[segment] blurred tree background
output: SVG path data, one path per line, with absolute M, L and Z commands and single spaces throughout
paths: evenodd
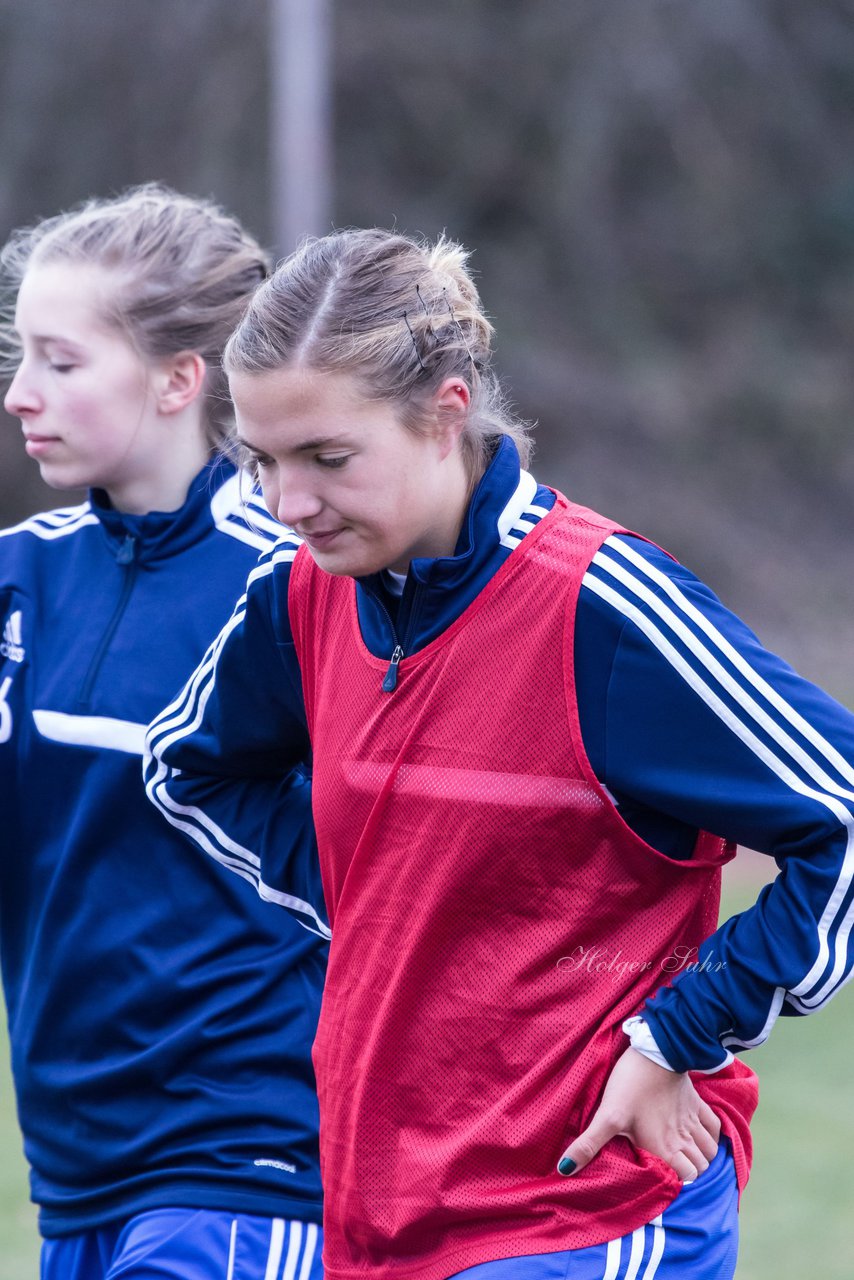
M 854 583 L 846 562 L 854 454 L 848 438 L 854 403 L 854 6 L 844 0 L 608 0 L 436 0 L 425 6 L 390 0 L 340 0 L 334 12 L 335 225 L 379 224 L 434 235 L 444 229 L 473 247 L 485 301 L 498 326 L 498 358 L 519 411 L 539 422 L 537 474 L 660 541 L 707 579 L 780 652 L 842 697 L 854 702 L 854 651 L 838 638 L 854 611 Z M 0 232 L 81 199 L 155 177 L 222 201 L 269 244 L 272 236 L 269 166 L 270 13 L 265 0 L 141 0 L 130 6 L 95 0 L 60 7 L 52 0 L 0 0 Z M 0 435 L 0 520 L 63 500 L 43 489 L 10 420 Z

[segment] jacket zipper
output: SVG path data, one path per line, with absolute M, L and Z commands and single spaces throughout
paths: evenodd
M 389 664 L 381 683 L 381 690 L 386 693 L 392 693 L 397 688 L 399 663 L 405 655 L 404 648 L 400 641 L 396 626 L 380 594 L 371 587 L 363 586 L 363 588 L 371 597 L 385 616 L 394 644 L 393 650 Z M 407 629 L 409 634 L 412 630 L 411 622 L 412 614 L 410 611 L 410 625 Z
M 387 617 L 395 645 L 381 687 L 383 692 L 392 693 L 396 690 L 398 682 L 400 661 L 406 656 L 406 650 L 398 636 L 398 632 L 390 615 L 383 602 L 376 594 L 372 592 L 374 598 Z M 423 589 L 419 586 L 415 586 L 412 596 L 412 602 L 405 634 L 403 638 L 407 647 L 412 643 L 418 614 L 416 604 L 420 601 Z
M 136 557 L 137 544 L 134 536 L 126 535 L 116 554 L 116 561 L 122 568 L 124 577 L 118 602 L 88 669 L 78 697 L 78 707 L 82 710 L 88 706 L 95 683 L 107 652 L 126 608 L 137 576 L 138 564 Z
M 397 686 L 399 662 L 404 655 L 404 651 L 398 643 L 395 647 L 391 657 L 390 663 L 382 682 L 382 692 L 393 693 Z
M 380 595 L 374 591 L 368 588 L 370 594 L 385 616 L 387 620 L 394 644 L 393 650 L 389 666 L 382 681 L 381 688 L 383 692 L 393 692 L 397 685 L 399 662 L 404 655 L 404 651 L 399 641 L 397 631 L 393 619 Z

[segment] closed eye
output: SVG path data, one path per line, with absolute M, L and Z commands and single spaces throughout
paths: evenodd
M 251 472 L 255 470 L 265 469 L 273 465 L 273 459 L 267 455 L 256 452 L 241 442 L 238 442 L 237 447 L 239 462 L 241 467 Z
M 348 454 L 343 454 L 339 455 L 318 455 L 316 459 L 317 463 L 321 466 L 332 469 L 339 469 L 344 466 L 352 455 Z

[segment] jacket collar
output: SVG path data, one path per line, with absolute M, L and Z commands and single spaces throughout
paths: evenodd
M 357 600 L 360 625 L 367 648 L 383 657 L 398 643 L 408 655 L 429 643 L 462 613 L 539 518 L 551 507 L 554 497 L 551 491 L 538 487 L 533 477 L 521 468 L 517 447 L 509 437 L 502 437 L 469 503 L 453 556 L 412 560 L 401 601 L 391 600 L 383 574 L 376 574 L 357 580 Z
M 134 542 L 134 560 L 150 562 L 178 554 L 205 536 L 216 522 L 212 507 L 217 493 L 235 474 L 235 467 L 219 454 L 203 467 L 191 482 L 184 504 L 174 512 L 153 512 L 137 515 L 120 512 L 113 508 L 105 491 L 97 489 L 90 490 L 89 498 L 92 510 L 99 519 L 110 546 L 117 554 L 130 537 Z
M 450 590 L 457 589 L 465 578 L 478 572 L 480 567 L 493 557 L 499 545 L 511 550 L 520 540 L 511 533 L 535 498 L 538 486 L 532 476 L 521 468 L 518 452 L 512 439 L 503 436 L 470 501 L 453 556 L 432 559 L 420 558 L 411 561 L 410 572 L 418 583 Z

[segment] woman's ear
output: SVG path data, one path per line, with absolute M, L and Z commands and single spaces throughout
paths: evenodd
M 434 397 L 434 405 L 436 412 L 437 432 L 443 457 L 448 455 L 458 443 L 464 429 L 471 403 L 471 392 L 464 380 L 458 377 L 445 379 L 437 390 Z
M 180 412 L 195 401 L 203 389 L 207 367 L 204 360 L 197 352 L 185 351 L 164 359 L 159 364 L 155 385 L 158 411 L 166 415 L 172 415 Z

